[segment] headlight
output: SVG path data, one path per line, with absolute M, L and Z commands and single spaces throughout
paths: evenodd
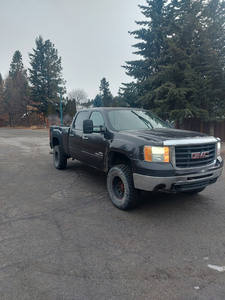
M 217 142 L 217 156 L 220 156 L 221 142 Z
M 158 147 L 144 146 L 144 157 L 145 161 L 154 162 L 169 162 L 169 147 Z

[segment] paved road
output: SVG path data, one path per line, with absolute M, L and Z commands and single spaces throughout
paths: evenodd
M 225 298 L 225 172 L 215 185 L 209 187 L 199 195 L 191 197 L 184 195 L 146 195 L 140 207 L 127 212 L 120 211 L 112 205 L 107 195 L 105 174 L 75 161 L 69 160 L 67 169 L 59 171 L 54 168 L 48 145 L 48 131 L 39 131 L 0 129 L 0 300 L 36 299 L 45 300 L 55 299 L 96 300 L 143 300 L 147 299 L 156 300 L 221 300 Z

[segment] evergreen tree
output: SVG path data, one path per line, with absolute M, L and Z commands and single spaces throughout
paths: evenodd
M 224 22 L 224 1 L 214 0 L 207 2 L 200 0 L 193 1 L 191 0 L 153 1 L 147 0 L 148 6 L 141 7 L 143 13 L 148 20 L 144 22 L 138 22 L 136 23 L 145 27 L 132 33 L 136 38 L 142 41 L 133 46 L 139 50 L 134 53 L 142 56 L 141 60 L 132 61 L 127 63 L 125 67 L 128 75 L 133 76 L 136 80 L 136 86 L 138 98 L 138 104 L 148 108 L 153 108 L 155 112 L 165 119 L 170 119 L 182 123 L 183 119 L 187 117 L 197 117 L 203 120 L 218 120 L 218 116 L 224 115 L 224 61 L 225 38 L 223 26 Z
M 3 101 L 3 87 L 4 83 L 1 73 L 0 74 L 0 114 L 4 112 Z
M 23 115 L 26 115 L 27 125 L 29 128 L 29 113 L 30 97 L 28 80 L 27 76 L 27 72 L 24 68 L 22 61 L 22 57 L 21 52 L 17 50 L 14 54 L 10 65 L 9 76 L 12 80 L 12 85 L 11 100 L 9 97 L 9 92 L 8 94 L 7 92 L 8 96 L 6 101 L 10 103 L 10 106 L 6 105 L 10 110 L 11 118 L 14 123 L 16 115 L 17 114 L 19 118 Z M 9 86 L 9 82 L 8 81 L 7 86 Z
M 100 95 L 96 95 L 96 96 L 93 102 L 94 107 L 102 107 L 103 105 L 102 100 Z
M 69 99 L 66 104 L 65 107 L 65 114 L 67 114 L 71 117 L 73 118 L 75 116 L 76 112 L 76 103 L 75 99 Z
M 105 107 L 109 107 L 113 105 L 113 97 L 110 91 L 109 86 L 109 82 L 107 82 L 105 77 L 101 80 L 99 90 L 100 88 L 100 94 L 102 101 L 102 102 Z
M 5 79 L 4 86 L 3 102 L 4 107 L 4 111 L 8 114 L 9 118 L 9 123 L 10 127 L 14 127 L 15 123 L 15 118 L 18 112 L 19 108 L 18 101 L 16 101 L 16 100 L 13 87 L 13 81 L 11 77 L 9 76 Z
M 158 71 L 158 60 L 160 59 L 166 45 L 164 41 L 166 34 L 164 27 L 164 22 L 165 6 L 166 0 L 147 0 L 148 6 L 139 6 L 143 14 L 147 19 L 147 21 L 135 22 L 143 28 L 129 33 L 134 36 L 136 40 L 142 40 L 136 44 L 132 47 L 138 49 L 133 53 L 142 56 L 142 59 L 133 61 L 126 62 L 126 66 L 124 66 L 128 75 L 134 77 L 137 81 L 136 85 L 137 93 L 139 96 L 139 105 L 143 106 L 146 108 L 154 107 L 154 99 L 150 92 L 154 87 L 154 83 L 152 79 Z
M 213 121 L 219 121 L 224 120 L 225 110 L 225 38 L 224 26 L 225 20 L 225 2 L 217 0 L 210 0 L 205 7 L 203 13 L 204 21 L 203 25 L 204 25 L 205 42 L 202 46 L 201 53 L 201 62 L 204 67 L 204 78 L 201 91 L 203 96 L 204 106 L 206 113 L 202 119 L 204 121 L 211 121 L 211 134 L 214 134 Z
M 27 125 L 29 128 L 30 124 L 29 118 L 30 108 L 30 91 L 28 81 L 27 74 L 26 70 L 21 70 L 23 71 L 19 71 L 13 81 L 13 95 L 15 99 L 16 102 L 18 103 L 19 109 L 20 114 L 26 117 Z
M 33 49 L 33 53 L 29 53 L 29 56 L 31 68 L 29 70 L 30 74 L 31 92 L 31 98 L 34 102 L 39 112 L 43 113 L 46 117 L 47 114 L 49 102 L 50 104 L 58 106 L 59 104 L 59 100 L 58 93 L 64 94 L 65 90 L 64 81 L 62 77 L 61 57 L 58 57 L 58 50 L 54 46 L 49 40 L 44 41 L 42 36 L 39 36 L 36 40 L 36 49 Z
M 166 15 L 164 24 L 166 33 L 167 35 L 165 40 L 166 46 L 159 61 L 159 69 L 157 75 L 154 76 L 153 81 L 155 84 L 155 89 L 149 93 L 154 97 L 155 112 L 163 118 L 167 118 L 182 123 L 183 119 L 187 117 L 192 117 L 205 114 L 204 113 L 199 104 L 199 98 L 196 98 L 198 89 L 196 84 L 199 83 L 198 76 L 194 68 L 196 67 L 196 55 L 200 45 L 202 28 L 200 22 L 202 6 L 201 1 L 180 0 L 182 1 L 173 1 L 169 3 L 166 9 Z
M 123 83 L 124 87 L 121 88 L 118 94 L 120 98 L 120 102 L 122 102 L 122 106 L 138 107 L 138 91 L 136 83 L 132 82 L 130 83 Z M 119 106 L 121 106 L 120 104 Z
M 23 69 L 24 71 L 24 67 L 22 61 L 22 55 L 18 49 L 17 52 L 16 50 L 13 56 L 12 61 L 10 65 L 9 75 L 13 80 L 17 75 L 17 73 L 22 71 Z

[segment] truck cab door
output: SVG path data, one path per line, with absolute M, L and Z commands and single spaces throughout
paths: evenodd
M 88 117 L 89 112 L 87 111 L 80 111 L 82 112 L 78 112 L 71 126 L 69 134 L 69 140 L 68 144 L 71 157 L 78 160 L 83 161 L 82 157 L 82 153 L 81 151 L 82 147 L 83 135 L 83 120 L 87 119 Z
M 98 111 L 93 111 L 90 116 L 90 118 L 93 122 L 93 132 L 89 134 L 84 134 L 83 138 L 82 153 L 83 156 L 85 161 L 84 162 L 92 166 L 102 170 L 105 168 L 105 160 L 108 147 L 108 141 L 105 137 L 105 133 L 101 128 L 105 128 L 105 121 L 103 115 Z

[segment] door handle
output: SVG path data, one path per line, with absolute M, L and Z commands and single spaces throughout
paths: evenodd
M 88 137 L 86 136 L 81 137 L 84 139 L 82 140 L 88 140 Z

